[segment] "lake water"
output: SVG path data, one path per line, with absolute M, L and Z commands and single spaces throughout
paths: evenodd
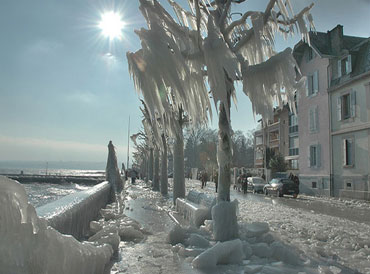
M 88 189 L 90 186 L 81 185 L 70 182 L 59 184 L 40 183 L 36 181 L 37 182 L 26 183 L 22 184 L 25 188 L 28 195 L 29 203 L 36 207 L 49 203 L 62 197 L 79 191 Z M 48 175 L 74 176 L 104 176 L 105 173 L 104 170 L 89 170 L 67 169 L 48 169 L 47 172 Z M 20 174 L 22 170 L 24 174 L 29 174 L 42 175 L 46 174 L 46 170 L 44 169 L 27 168 L 23 169 L 15 168 L 0 168 L 0 174 Z

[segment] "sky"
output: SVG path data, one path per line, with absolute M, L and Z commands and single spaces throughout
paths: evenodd
M 97 0 L 0 0 L 0 161 L 10 160 L 35 161 L 86 161 L 101 162 L 106 160 L 108 152 L 107 146 L 110 139 L 116 147 L 119 162 L 127 160 L 128 126 L 130 116 L 130 134 L 136 133 L 141 128 L 140 98 L 136 92 L 129 74 L 126 56 L 126 51 L 137 51 L 140 47 L 140 41 L 133 31 L 146 26 L 139 9 L 138 1 L 130 0 L 111 1 Z M 326 32 L 341 23 L 344 27 L 344 35 L 370 37 L 370 0 L 291 0 L 297 11 L 310 3 L 316 3 L 312 11 L 317 31 Z M 241 91 L 241 84 L 237 88 L 238 108 L 232 107 L 231 121 L 233 129 L 246 132 L 255 128 L 257 124 L 252 112 L 249 100 Z M 103 36 L 99 24 L 102 13 L 113 10 L 120 13 L 125 24 L 122 30 L 122 38 L 110 40 Z M 256 10 L 264 10 L 267 0 L 248 0 L 242 5 L 236 6 L 241 13 L 245 9 Z M 298 35 L 286 41 L 277 37 L 276 49 L 280 51 L 287 47 L 292 47 L 301 39 Z M 214 116 L 210 127 L 217 128 L 217 117 Z M 159 1 L 170 11 L 166 0 Z M 185 1 L 180 0 L 180 4 L 186 8 Z M 130 143 L 130 153 L 134 149 Z

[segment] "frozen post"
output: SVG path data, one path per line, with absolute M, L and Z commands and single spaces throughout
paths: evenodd
M 114 146 L 111 140 L 108 145 L 108 156 L 106 170 L 106 179 L 111 185 L 111 199 L 112 201 L 116 201 L 116 194 L 119 203 L 122 203 L 121 198 L 121 193 L 123 189 L 124 185 L 123 181 L 120 175 L 120 173 L 118 167 L 116 154 Z

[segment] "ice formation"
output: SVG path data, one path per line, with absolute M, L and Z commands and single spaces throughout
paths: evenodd
M 225 240 L 238 238 L 238 229 L 237 216 L 236 214 L 238 206 L 238 200 L 231 201 L 233 202 L 219 201 L 214 207 L 213 205 L 212 210 L 213 230 L 214 238 L 219 241 L 225 241 Z
M 97 274 L 104 273 L 112 256 L 113 252 L 112 246 L 108 244 L 101 244 L 90 242 L 79 242 L 74 238 L 70 236 L 62 234 L 52 228 L 47 226 L 45 221 L 37 216 L 34 207 L 28 203 L 26 193 L 24 187 L 17 182 L 0 175 L 0 217 L 1 221 L 0 232 L 0 273 L 62 273 L 79 274 L 84 273 L 88 274 L 95 273 Z
M 235 240 L 223 242 L 219 242 L 196 257 L 192 262 L 193 267 L 198 268 L 205 268 L 214 267 L 218 264 L 239 264 L 243 261 L 244 256 L 242 248 L 242 243 L 240 239 Z
M 39 207 L 36 210 L 38 216 L 44 218 L 48 224 L 60 232 L 66 234 L 73 235 L 76 239 L 80 239 L 87 235 L 89 228 L 89 223 L 97 217 L 101 208 L 102 208 L 109 202 L 110 198 L 111 188 L 108 182 L 104 182 L 88 189 L 65 196 L 57 200 Z
M 112 186 L 112 190 L 116 193 L 120 195 L 124 187 L 124 182 L 121 177 L 120 174 L 118 167 L 116 153 L 112 141 L 110 141 L 108 145 L 108 156 L 106 170 L 106 179 Z M 113 199 L 114 201 L 114 197 L 113 195 Z
M 280 107 L 284 101 L 288 101 L 292 110 L 295 110 L 294 99 L 294 95 L 296 91 L 300 94 L 305 88 L 305 79 L 303 76 L 299 82 L 296 81 L 296 73 L 295 68 L 299 70 L 290 48 L 287 49 L 264 62 L 253 66 L 248 66 L 246 65 L 242 67 L 243 81 L 243 90 L 247 96 L 251 99 L 253 110 L 256 114 L 261 114 L 265 117 L 271 118 L 273 115 L 273 107 L 275 101 L 279 102 Z

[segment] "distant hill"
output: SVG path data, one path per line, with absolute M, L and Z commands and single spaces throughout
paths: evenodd
M 45 169 L 47 165 L 49 169 L 68 169 L 89 170 L 105 170 L 106 166 L 106 162 L 99 162 L 77 161 L 22 161 L 0 161 L 0 169 Z

